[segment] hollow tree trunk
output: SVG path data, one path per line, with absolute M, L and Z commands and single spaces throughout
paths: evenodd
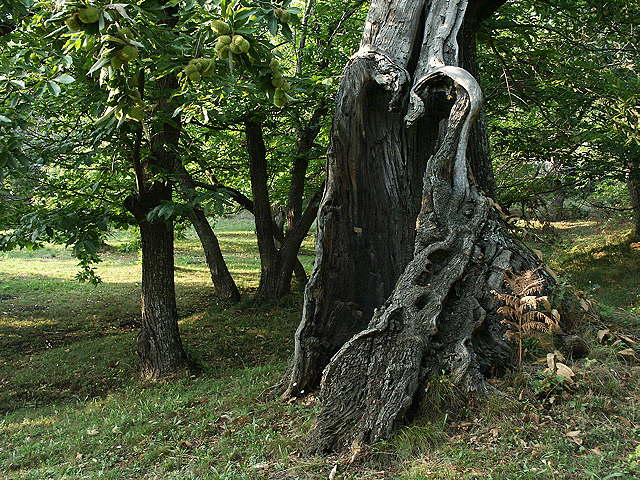
M 383 52 L 396 51 L 401 65 L 408 65 L 419 26 L 420 10 L 406 8 L 414 2 L 404 0 L 393 3 L 392 9 L 411 14 L 400 24 L 378 26 L 385 31 L 384 42 L 389 48 L 367 48 L 376 34 L 373 23 L 368 23 L 361 49 L 346 65 L 339 92 L 333 124 L 327 171 L 327 183 L 318 214 L 317 253 L 316 262 L 305 292 L 305 303 L 302 320 L 296 332 L 294 358 L 285 379 L 285 396 L 294 396 L 313 390 L 319 383 L 322 371 L 331 358 L 352 335 L 366 327 L 375 308 L 382 304 L 391 292 L 399 275 L 411 258 L 415 234 L 415 220 L 420 206 L 420 179 L 424 162 L 422 158 L 437 136 L 437 129 L 404 128 L 403 116 L 399 109 L 408 80 L 407 72 Z M 372 12 L 381 7 L 373 3 Z M 417 134 L 418 129 L 424 134 L 421 139 Z
M 628 189 L 630 196 L 631 204 L 633 211 L 633 229 L 632 238 L 635 240 L 640 240 L 640 161 L 630 163 L 629 175 L 627 183 Z
M 206 259 L 216 296 L 223 300 L 232 302 L 236 302 L 240 300 L 240 294 L 236 284 L 228 269 L 226 262 L 224 258 L 217 238 L 203 210 L 196 206 L 190 213 L 189 217 L 199 238 L 205 254 Z M 182 190 L 188 198 L 192 197 L 195 192 L 196 185 L 180 160 L 176 159 L 175 169 L 178 181 Z
M 303 318 L 296 334 L 296 346 L 285 395 L 298 395 L 315 386 L 324 366 L 320 394 L 322 409 L 309 443 L 310 451 L 323 452 L 385 437 L 414 409 L 429 378 L 444 371 L 465 392 L 483 392 L 486 388 L 484 377 L 511 365 L 511 349 L 505 342 L 492 290 L 503 290 L 505 271 L 519 272 L 540 267 L 540 261 L 527 248 L 511 238 L 492 202 L 481 192 L 468 151 L 470 139 L 483 98 L 477 80 L 460 65 L 458 38 L 467 9 L 479 17 L 466 19 L 471 25 L 500 3 L 462 0 L 373 0 L 360 50 L 347 64 L 339 93 L 332 134 L 328 182 L 319 214 L 318 258 L 306 292 Z M 554 280 L 541 268 L 540 279 L 550 287 Z

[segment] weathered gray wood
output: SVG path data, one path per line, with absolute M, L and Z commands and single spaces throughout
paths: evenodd
M 337 101 L 337 113 L 334 120 L 327 184 L 318 215 L 318 232 L 316 264 L 306 290 L 303 319 L 296 334 L 296 355 L 286 382 L 288 386 L 286 395 L 296 395 L 317 387 L 323 367 L 348 338 L 365 327 L 373 312 L 390 294 L 400 273 L 411 257 L 415 235 L 415 219 L 419 208 L 421 164 L 417 147 L 416 130 L 405 130 L 400 112 L 389 112 L 389 99 L 399 98 L 408 80 L 407 73 L 383 53 L 371 49 L 360 51 L 346 66 L 341 96 Z
M 492 203 L 475 184 L 467 154 L 469 142 L 482 101 L 482 92 L 474 77 L 460 66 L 458 39 L 463 23 L 474 26 L 479 18 L 465 18 L 469 4 L 477 16 L 495 8 L 501 1 L 461 0 L 373 0 L 360 49 L 347 64 L 337 99 L 329 160 L 327 186 L 318 217 L 319 229 L 316 264 L 306 292 L 303 319 L 296 333 L 295 355 L 287 375 L 285 396 L 296 396 L 315 388 L 325 364 L 321 385 L 322 409 L 309 443 L 310 451 L 323 452 L 387 437 L 421 399 L 422 387 L 430 376 L 446 372 L 462 391 L 479 392 L 486 390 L 485 376 L 510 364 L 511 352 L 503 338 L 492 290 L 502 290 L 505 272 L 536 268 L 541 261 L 509 235 Z

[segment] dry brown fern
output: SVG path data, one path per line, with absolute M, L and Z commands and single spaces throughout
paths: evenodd
M 497 313 L 505 317 L 501 322 L 509 327 L 505 335 L 508 339 L 518 342 L 518 368 L 522 369 L 523 353 L 523 339 L 529 337 L 544 333 L 552 333 L 560 329 L 559 324 L 560 316 L 557 310 L 553 309 L 548 296 L 542 295 L 544 288 L 544 280 L 538 273 L 539 269 L 523 271 L 518 274 L 508 271 L 505 276 L 504 284 L 511 293 L 491 292 L 505 304 L 497 309 Z

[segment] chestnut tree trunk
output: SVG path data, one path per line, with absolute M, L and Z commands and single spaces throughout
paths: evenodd
M 140 153 L 142 137 L 142 127 L 138 132 L 132 159 L 136 176 L 137 193 L 124 199 L 125 207 L 131 212 L 140 228 L 142 247 L 142 327 L 137 338 L 137 352 L 140 359 L 142 378 L 153 380 L 185 372 L 190 363 L 184 350 L 179 332 L 174 279 L 174 223 L 158 218 L 149 219 L 149 213 L 164 203 L 172 200 L 173 182 L 151 179 L 153 170 L 170 174 L 174 168 L 181 127 L 179 117 L 170 122 L 160 120 L 154 126 L 150 143 L 150 154 L 143 162 Z M 167 75 L 157 81 L 157 90 L 163 92 L 175 90 L 178 86 L 176 75 Z M 158 100 L 155 113 L 160 117 L 174 110 L 166 95 Z M 142 97 L 144 80 L 140 74 L 139 87 Z
M 183 371 L 188 365 L 187 357 L 184 351 L 178 327 L 174 278 L 174 245 L 173 224 L 162 220 L 148 221 L 142 208 L 138 215 L 142 247 L 142 328 L 137 337 L 137 352 L 140 359 L 142 377 L 148 379 L 158 379 Z M 155 183 L 145 193 L 143 201 L 148 201 L 150 206 L 171 198 L 171 186 Z
M 492 180 L 482 122 L 478 122 L 483 96 L 475 76 L 463 67 L 474 64 L 473 28 L 503 2 L 499 0 L 372 0 L 360 49 L 347 64 L 338 95 L 332 133 L 327 184 L 318 215 L 317 260 L 306 290 L 303 317 L 295 337 L 295 353 L 285 378 L 285 398 L 300 395 L 320 386 L 321 411 L 309 442 L 309 451 L 321 453 L 387 437 L 398 424 L 405 422 L 420 401 L 429 377 L 445 372 L 462 392 L 485 392 L 485 377 L 509 367 L 513 355 L 505 340 L 493 290 L 503 291 L 505 271 L 516 273 L 541 267 L 539 258 L 510 236 L 492 198 Z M 554 279 L 541 268 L 538 275 L 550 288 Z

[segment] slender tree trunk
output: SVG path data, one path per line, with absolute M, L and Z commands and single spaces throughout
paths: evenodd
M 232 302 L 236 302 L 240 300 L 240 294 L 236 284 L 229 271 L 225 260 L 222 254 L 218 240 L 203 210 L 199 207 L 195 207 L 189 216 L 202 245 L 216 295 L 223 300 Z M 176 164 L 175 168 L 178 181 L 184 193 L 189 199 L 195 192 L 196 185 L 180 160 L 176 159 Z
M 314 111 L 309 121 L 305 126 L 298 129 L 296 155 L 291 173 L 291 183 L 288 194 L 287 211 L 288 232 L 295 229 L 303 214 L 303 201 L 307 170 L 309 165 L 309 156 L 313 148 L 314 143 L 320 131 L 322 119 L 327 112 L 326 107 L 320 106 Z M 307 275 L 300 261 L 295 261 L 293 268 L 298 287 L 303 291 L 307 281 Z M 291 275 L 289 271 L 291 262 L 288 254 L 283 253 L 284 258 L 282 267 L 281 290 L 284 284 Z M 306 12 L 310 12 L 312 7 L 311 2 Z M 310 225 L 304 233 L 308 232 Z M 297 260 L 297 250 L 295 254 Z
M 632 238 L 635 240 L 640 241 L 640 161 L 630 163 L 629 175 L 627 184 L 633 211 L 633 229 Z
M 317 198 L 312 199 L 306 210 L 299 217 L 293 226 L 284 235 L 274 222 L 269 199 L 267 176 L 267 164 L 266 151 L 261 124 L 252 122 L 245 123 L 248 153 L 250 158 L 250 171 L 253 199 L 253 211 L 255 219 L 258 244 L 261 261 L 261 274 L 259 287 L 255 297 L 257 301 L 279 298 L 289 293 L 292 273 L 295 269 L 305 271 L 297 257 L 300 246 L 313 222 L 317 208 Z
M 319 198 L 317 193 L 309 203 L 303 214 L 303 217 L 311 216 L 311 222 L 305 221 L 299 222 L 285 235 L 275 222 L 272 229 L 274 233 L 274 243 L 280 255 L 280 250 L 286 237 L 292 235 L 297 239 L 301 233 L 300 244 L 304 239 L 317 213 Z M 195 186 L 214 191 L 224 191 L 243 208 L 255 215 L 254 202 L 236 189 L 219 185 L 212 185 L 199 182 L 194 182 Z M 268 291 L 263 298 L 277 298 L 289 292 L 291 275 L 291 271 L 287 273 L 285 269 L 289 268 L 290 262 L 285 259 L 280 270 L 279 280 L 266 282 L 271 285 L 278 285 L 275 291 Z M 285 249 L 288 251 L 281 254 L 285 257 L 291 256 L 293 263 L 293 271 L 296 275 L 296 279 L 300 282 L 302 287 L 306 281 L 306 273 L 304 267 L 299 260 L 297 256 L 301 245 L 297 246 L 295 252 L 288 249 L 294 247 L 296 243 L 289 240 Z M 283 280 L 288 274 L 289 284 L 285 285 Z
M 279 251 L 280 259 L 280 271 L 276 295 L 282 296 L 288 293 L 291 283 L 291 279 L 292 273 L 302 267 L 298 259 L 298 254 L 301 245 L 316 216 L 322 188 L 310 200 L 309 205 L 299 217 L 296 222 L 288 231 L 284 238 Z M 306 280 L 306 274 L 302 268 L 303 273 Z
M 236 284 L 228 269 L 226 262 L 224 258 L 217 238 L 203 210 L 199 208 L 194 208 L 189 217 L 196 231 L 202 245 L 216 295 L 220 299 L 234 303 L 240 301 L 240 294 Z
M 269 298 L 275 298 L 278 285 L 278 275 L 280 267 L 280 257 L 275 242 L 276 229 L 274 223 L 269 198 L 267 179 L 267 164 L 266 151 L 261 124 L 250 121 L 245 124 L 247 147 L 250 160 L 250 172 L 253 200 L 253 204 L 258 246 L 261 263 L 261 272 L 260 283 L 255 297 L 259 302 Z
M 306 174 L 309 162 L 308 158 L 306 154 L 298 154 L 294 159 L 293 165 L 291 171 L 291 183 L 288 194 L 287 211 L 287 225 L 288 229 L 293 228 L 302 214 L 303 200 L 305 182 L 306 178 Z
M 288 194 L 287 205 L 287 213 L 288 229 L 292 229 L 303 214 L 303 202 L 304 190 L 309 162 L 309 156 L 311 152 L 315 141 L 320 131 L 322 118 L 326 115 L 327 111 L 326 107 L 318 107 L 313 113 L 305 126 L 299 128 L 297 132 L 297 137 L 296 154 L 291 171 L 291 182 Z

